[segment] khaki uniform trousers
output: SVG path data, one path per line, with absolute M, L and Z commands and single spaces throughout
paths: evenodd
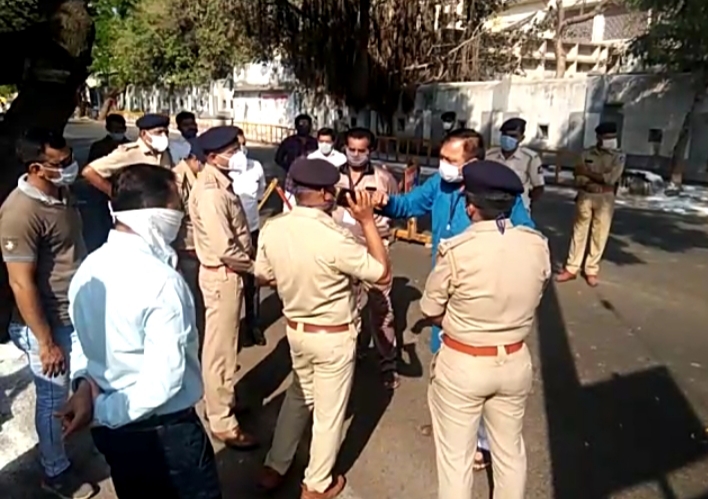
M 323 493 L 332 483 L 332 472 L 342 441 L 342 433 L 354 374 L 356 351 L 356 329 L 352 326 L 349 331 L 338 333 L 325 332 L 319 333 L 303 332 L 300 324 L 297 330 L 287 326 L 287 335 L 291 351 L 294 378 L 288 389 L 278 417 L 272 447 L 265 460 L 265 465 L 284 475 L 293 461 L 300 439 L 313 411 L 314 413 L 309 465 L 305 471 L 303 483 L 309 490 Z
M 359 345 L 366 348 L 372 339 L 381 361 L 381 372 L 392 372 L 397 370 L 397 342 L 394 324 L 394 315 L 391 294 L 392 285 L 380 286 L 362 282 L 357 285 L 357 302 L 358 316 L 354 323 L 359 335 Z
M 593 276 L 598 275 L 600 269 L 599 265 L 609 236 L 615 205 L 615 194 L 611 192 L 605 193 L 593 193 L 579 192 L 576 202 L 576 209 L 572 237 L 566 266 L 566 270 L 574 274 L 578 273 L 581 267 L 586 248 L 589 234 L 590 236 L 590 246 L 585 262 L 584 270 L 586 275 Z
M 192 294 L 195 303 L 196 319 L 196 324 L 198 332 L 200 359 L 204 341 L 204 328 L 205 314 L 204 299 L 199 282 L 199 278 L 200 264 L 196 256 L 181 253 L 179 254 L 178 269 L 186 282 Z
M 523 499 L 526 481 L 527 461 L 522 433 L 522 426 L 526 402 L 532 383 L 532 365 L 528 348 L 524 346 L 518 351 L 508 355 L 502 347 L 497 357 L 474 356 L 453 350 L 443 345 L 433 361 L 428 396 L 436 448 L 439 499 L 472 499 L 474 455 L 477 444 L 478 429 L 483 415 L 491 449 L 494 484 L 494 499 Z
M 201 361 L 207 419 L 212 432 L 223 433 L 230 432 L 238 428 L 238 423 L 232 412 L 235 405 L 235 386 L 237 367 L 238 337 L 239 333 L 241 305 L 243 298 L 243 281 L 241 276 L 222 267 L 211 269 L 201 266 L 199 273 L 199 284 L 204 297 L 205 311 L 205 334 Z

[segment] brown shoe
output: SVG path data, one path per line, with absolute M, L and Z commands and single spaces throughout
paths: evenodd
M 587 284 L 591 287 L 596 287 L 599 285 L 599 281 L 598 276 L 594 275 L 586 275 L 585 278 Z
M 333 499 L 339 496 L 342 492 L 346 484 L 346 479 L 340 475 L 335 477 L 334 476 L 331 484 L 326 491 L 322 493 L 308 490 L 305 485 L 302 485 L 301 499 Z
M 222 442 L 227 446 L 234 449 L 247 451 L 248 450 L 252 450 L 258 447 L 259 443 L 253 436 L 243 431 L 239 428 L 237 428 L 229 432 L 212 432 L 213 436 L 218 440 Z
M 261 492 L 270 493 L 280 488 L 284 480 L 284 475 L 282 475 L 269 466 L 263 466 L 258 475 L 257 482 L 257 487 Z
M 565 268 L 562 272 L 555 277 L 555 281 L 559 283 L 562 283 L 571 281 L 576 279 L 577 275 L 572 273 L 566 269 Z

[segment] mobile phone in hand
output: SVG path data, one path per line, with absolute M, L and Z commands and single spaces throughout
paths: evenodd
M 350 189 L 340 188 L 337 193 L 336 198 L 336 205 L 349 208 L 349 204 L 347 198 L 348 194 L 352 201 L 356 201 L 355 191 Z

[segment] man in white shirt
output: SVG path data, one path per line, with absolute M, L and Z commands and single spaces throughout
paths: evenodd
M 181 202 L 173 172 L 157 166 L 138 164 L 122 169 L 112 181 L 112 209 L 115 225 L 106 242 L 81 264 L 69 287 L 69 312 L 81 346 L 72 352 L 71 377 L 75 392 L 60 415 L 66 436 L 91 423 L 94 443 L 109 464 L 116 494 L 121 499 L 144 497 L 207 499 L 220 499 L 221 495 L 213 449 L 194 408 L 203 393 L 199 362 L 194 300 L 185 281 L 175 268 L 177 256 L 171 244 L 179 231 L 182 219 Z
M 308 155 L 308 159 L 323 159 L 329 162 L 338 168 L 347 162 L 346 156 L 342 153 L 334 148 L 335 142 L 335 133 L 333 129 L 329 128 L 323 128 L 318 131 L 317 135 L 318 149 Z
M 322 159 L 330 163 L 337 168 L 343 166 L 347 161 L 346 155 L 334 149 L 336 138 L 336 132 L 330 128 L 323 128 L 318 131 L 317 136 L 318 149 L 307 156 L 308 159 Z M 285 183 L 285 196 L 289 204 L 284 203 L 283 212 L 289 212 L 292 207 L 296 205 L 294 190 L 288 176 Z
M 191 150 L 189 141 L 197 137 L 198 131 L 198 127 L 194 113 L 187 111 L 181 111 L 175 118 L 176 124 L 181 136 L 178 138 L 170 140 L 170 151 L 175 164 L 187 158 Z
M 241 160 L 241 165 L 236 169 L 228 171 L 231 179 L 233 191 L 240 199 L 245 212 L 252 240 L 252 247 L 257 248 L 260 225 L 258 205 L 264 195 L 266 186 L 264 169 L 259 161 L 251 159 L 247 155 L 246 140 L 244 132 L 239 128 L 238 137 L 241 148 L 245 161 Z M 244 278 L 244 290 L 246 331 L 244 337 L 245 343 L 262 346 L 266 344 L 265 336 L 258 323 L 260 307 L 260 295 L 258 286 L 253 274 L 246 274 Z

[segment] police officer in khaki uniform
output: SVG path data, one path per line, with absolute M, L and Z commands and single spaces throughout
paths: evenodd
M 594 287 L 598 285 L 599 265 L 609 236 L 614 210 L 616 193 L 625 165 L 625 155 L 619 151 L 616 123 L 602 122 L 596 128 L 597 142 L 595 146 L 583 151 L 579 164 L 575 168 L 575 180 L 578 191 L 573 232 L 567 261 L 564 270 L 556 277 L 556 281 L 561 283 L 573 280 L 577 277 L 585 257 L 584 276 L 588 285 Z M 585 251 L 589 234 L 590 236 L 590 247 L 586 257 Z
M 386 388 L 395 389 L 398 385 L 397 365 L 398 349 L 394 326 L 394 313 L 391 298 L 391 285 L 383 287 L 364 283 L 359 287 L 358 300 L 358 308 L 361 316 L 368 301 L 369 322 L 371 329 L 371 335 L 360 330 L 360 346 L 367 346 L 372 338 L 380 359 L 381 374 Z M 397 181 L 388 170 L 371 162 L 370 156 L 375 140 L 373 133 L 365 128 L 353 128 L 345 133 L 345 145 L 346 163 L 339 168 L 340 179 L 336 187 L 358 191 L 371 191 L 393 196 L 399 192 Z M 347 209 L 339 206 L 333 214 L 333 219 L 351 232 L 360 243 L 364 244 L 361 226 L 352 217 Z M 390 218 L 377 214 L 374 219 L 379 233 L 387 248 L 392 231 Z M 361 320 L 356 326 L 361 330 Z
M 314 410 L 310 459 L 303 481 L 301 499 L 329 499 L 339 496 L 345 485 L 344 477 L 331 475 L 340 446 L 346 410 L 353 379 L 356 348 L 356 299 L 352 283 L 354 279 L 386 287 L 391 279 L 391 270 L 386 249 L 380 236 L 374 218 L 371 194 L 358 191 L 356 200 L 349 200 L 350 214 L 361 227 L 365 245 L 360 244 L 352 235 L 333 220 L 331 214 L 335 206 L 335 185 L 339 180 L 339 173 L 329 162 L 319 159 L 298 159 L 289 170 L 296 187 L 297 206 L 290 212 L 270 219 L 263 228 L 260 236 L 255 272 L 260 282 L 275 287 L 283 302 L 283 314 L 287 321 L 287 332 L 295 377 L 288 390 L 279 415 L 272 445 L 258 484 L 268 492 L 278 487 L 292 462 L 302 434 Z
M 522 199 L 527 210 L 531 211 L 531 206 L 538 200 L 543 193 L 545 184 L 541 158 L 535 151 L 520 145 L 525 139 L 526 121 L 520 118 L 511 118 L 503 123 L 501 129 L 500 147 L 490 149 L 486 155 L 486 159 L 504 164 L 513 170 L 520 178 L 524 187 Z
M 532 382 L 531 358 L 524 341 L 531 331 L 545 285 L 551 274 L 549 249 L 545 237 L 533 229 L 512 225 L 509 219 L 515 197 L 523 192 L 523 185 L 512 170 L 496 162 L 480 161 L 463 169 L 467 212 L 473 223 L 464 233 L 440 243 L 436 266 L 428 278 L 421 302 L 422 313 L 444 329 L 443 344 L 433 361 L 428 396 L 436 448 L 439 499 L 472 499 L 474 452 L 479 424 L 483 416 L 491 446 L 495 499 L 523 499 L 526 479 L 526 458 L 521 425 Z
M 200 343 L 200 352 L 204 341 L 204 303 L 202 294 L 199 284 L 199 271 L 200 265 L 194 245 L 193 226 L 189 214 L 189 199 L 198 175 L 206 160 L 203 152 L 195 139 L 190 139 L 190 151 L 186 158 L 178 163 L 173 170 L 185 213 L 179 233 L 173 245 L 178 255 L 178 269 L 185 279 L 195 300 L 196 320 Z
M 169 151 L 169 117 L 156 114 L 147 114 L 135 121 L 139 131 L 139 137 L 137 141 L 119 146 L 111 153 L 88 164 L 82 171 L 82 175 L 88 182 L 108 196 L 112 195 L 109 179 L 116 171 L 134 164 L 147 164 L 163 166 L 167 168 L 175 166 Z
M 206 165 L 197 178 L 189 198 L 189 213 L 193 228 L 195 250 L 200 263 L 199 282 L 205 305 L 205 335 L 202 350 L 202 370 L 205 392 L 206 416 L 213 435 L 229 446 L 243 450 L 253 448 L 258 444 L 252 436 L 242 431 L 234 414 L 236 403 L 234 389 L 236 379 L 238 342 L 241 306 L 243 298 L 243 275 L 253 271 L 253 250 L 247 221 L 240 199 L 234 194 L 228 171 L 238 161 L 237 154 L 243 154 L 238 140 L 239 128 L 231 126 L 219 126 L 206 131 L 196 139 L 206 157 Z

